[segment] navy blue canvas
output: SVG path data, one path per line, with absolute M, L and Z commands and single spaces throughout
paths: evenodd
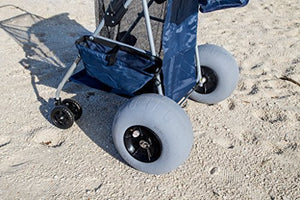
M 154 65 L 154 62 L 130 53 L 120 50 L 118 51 L 117 55 L 117 59 L 114 64 L 109 66 L 105 58 L 107 54 L 112 48 L 99 44 L 89 41 L 85 41 L 87 45 L 82 45 L 82 43 L 76 44 L 76 46 L 83 61 L 87 75 L 96 79 L 108 86 L 114 89 L 120 93 L 133 96 L 133 93 L 141 88 L 154 77 L 154 75 L 146 72 L 143 70 Z
M 165 95 L 177 102 L 183 97 L 196 85 L 195 50 L 197 35 L 198 11 L 198 4 L 193 0 L 188 0 L 180 1 L 168 0 L 167 14 L 164 25 L 163 32 L 163 46 L 164 54 L 163 63 L 164 87 Z M 178 7 L 178 9 L 174 9 L 174 7 Z
M 93 88 L 108 92 L 112 92 L 113 89 L 105 84 L 94 78 L 88 75 L 85 68 L 80 71 L 76 73 L 71 76 L 70 80 L 79 83 L 81 83 L 90 87 Z
M 248 4 L 249 0 L 199 0 L 200 7 L 200 11 L 204 13 L 218 10 L 228 8 L 236 7 L 240 7 L 244 6 Z
M 104 91 L 113 93 L 126 97 L 130 97 L 134 96 L 133 94 L 129 94 L 124 91 L 115 89 L 110 87 L 97 79 L 92 77 L 87 74 L 86 68 L 85 68 L 71 76 L 70 80 L 75 82 L 89 86 L 89 87 Z

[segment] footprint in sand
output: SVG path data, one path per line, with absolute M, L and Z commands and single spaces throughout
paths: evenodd
M 229 149 L 235 148 L 234 147 L 234 145 L 233 145 L 231 140 L 227 138 L 221 136 L 217 136 L 212 138 L 214 143 L 219 145 L 224 148 Z
M 263 121 L 268 122 L 272 124 L 279 122 L 285 122 L 287 119 L 287 115 L 282 111 L 278 109 L 265 109 L 267 110 L 260 109 L 262 110 L 257 110 L 253 112 L 253 115 Z
M 257 145 L 259 141 L 258 136 L 257 138 L 256 134 L 251 131 L 246 131 L 241 134 L 242 136 L 241 138 L 244 143 L 253 145 Z
M 238 85 L 237 90 L 241 92 L 243 94 L 249 96 L 251 96 L 252 99 L 254 95 L 255 96 L 260 90 L 259 88 L 260 86 L 260 82 L 258 81 L 254 83 L 253 82 L 253 81 L 249 79 L 250 80 L 241 80 L 239 84 Z
M 35 130 L 31 131 L 27 140 L 27 141 L 32 142 L 38 144 L 44 145 L 50 147 L 58 147 L 62 145 L 65 141 L 65 139 L 60 132 L 53 128 L 42 128 Z

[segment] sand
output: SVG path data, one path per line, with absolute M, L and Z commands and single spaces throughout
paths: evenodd
M 128 100 L 121 97 L 72 83 L 67 84 L 62 94 L 63 98 L 72 97 L 80 102 L 84 110 L 82 118 L 68 130 L 60 130 L 49 123 L 49 112 L 53 106 L 52 98 L 58 84 L 66 70 L 73 61 L 77 53 L 74 42 L 81 35 L 94 30 L 94 2 L 86 0 L 63 1 L 9 0 L 1 0 L 0 5 L 0 66 L 1 80 L 0 91 L 1 95 L 0 116 L 0 199 L 272 199 L 300 199 L 300 86 L 300 2 L 291 0 L 279 1 L 252 0 L 245 8 L 226 10 L 200 15 L 199 26 L 199 43 L 213 43 L 224 47 L 234 55 L 240 67 L 240 81 L 232 96 L 219 104 L 210 106 L 188 100 L 185 110 L 192 121 L 194 132 L 194 145 L 188 160 L 177 169 L 167 174 L 158 176 L 142 173 L 126 165 L 115 150 L 111 136 L 111 127 L 113 118 L 119 107 Z

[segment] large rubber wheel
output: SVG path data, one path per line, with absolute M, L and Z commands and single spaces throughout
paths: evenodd
M 195 90 L 191 95 L 190 98 L 198 102 L 210 104 L 214 104 L 219 102 L 225 99 L 230 96 L 236 87 L 238 83 L 239 77 L 239 69 L 237 64 L 234 58 L 228 51 L 221 47 L 214 45 L 208 44 L 198 46 L 200 62 L 201 66 L 201 73 L 204 81 L 203 85 L 198 85 Z
M 64 99 L 61 104 L 67 106 L 71 111 L 74 115 L 74 119 L 75 121 L 79 119 L 81 117 L 82 113 L 82 109 L 79 103 L 76 101 L 72 99 Z
M 51 119 L 53 124 L 57 127 L 63 129 L 67 129 L 71 127 L 73 125 L 74 121 L 74 116 L 71 110 L 65 106 L 63 105 L 58 105 L 60 106 L 55 106 L 51 113 Z
M 141 171 L 152 174 L 161 174 L 169 172 L 183 163 L 187 158 L 191 150 L 193 142 L 193 135 L 192 126 L 189 118 L 180 106 L 170 99 L 161 95 L 153 94 L 143 94 L 132 99 L 120 108 L 114 119 L 112 131 L 113 139 L 115 146 L 119 153 L 126 162 L 133 167 Z

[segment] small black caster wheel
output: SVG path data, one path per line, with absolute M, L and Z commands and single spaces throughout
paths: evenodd
M 57 127 L 62 129 L 66 129 L 70 128 L 73 124 L 75 120 L 74 119 L 74 115 L 69 108 L 63 105 L 59 105 L 54 108 L 51 113 L 51 119 L 53 124 Z
M 79 119 L 81 117 L 82 113 L 82 109 L 79 103 L 76 101 L 72 99 L 64 99 L 61 104 L 66 106 L 73 114 L 74 115 L 74 119 L 75 121 Z

